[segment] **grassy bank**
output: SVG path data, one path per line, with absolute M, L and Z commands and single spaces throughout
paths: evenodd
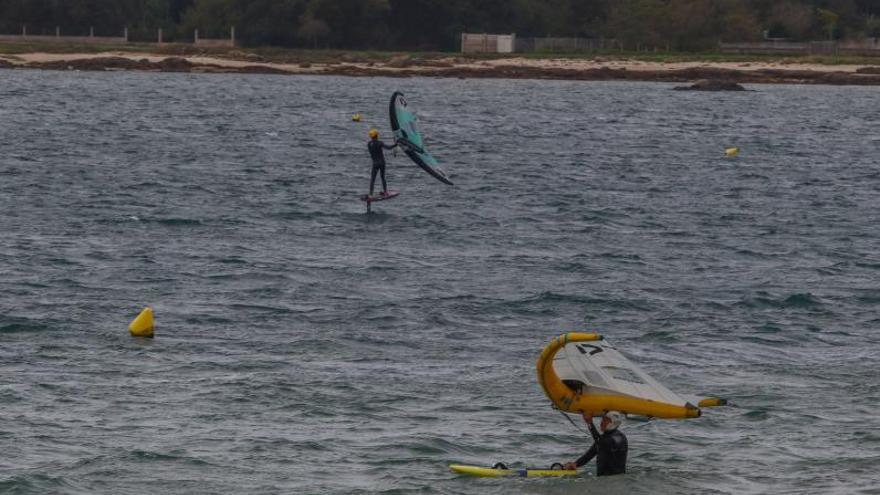
M 836 65 L 880 65 L 880 57 L 876 57 L 853 55 L 800 55 L 766 54 L 744 54 L 713 52 L 633 52 L 616 50 L 607 50 L 581 54 L 537 53 L 514 54 L 517 56 L 529 59 L 563 58 L 574 59 L 631 60 L 648 62 L 665 63 L 699 62 L 710 63 L 762 63 Z
M 452 57 L 465 60 L 489 60 L 516 57 L 538 60 L 542 59 L 629 60 L 662 63 L 692 62 L 717 63 L 762 63 L 836 65 L 880 65 L 880 58 L 854 55 L 790 55 L 768 54 L 735 54 L 712 52 L 630 52 L 611 50 L 583 53 L 462 54 L 455 52 L 424 52 L 349 50 L 295 49 L 275 47 L 263 47 L 247 48 L 198 47 L 191 44 L 166 44 L 162 45 L 133 43 L 113 45 L 40 43 L 0 43 L 0 54 L 10 55 L 39 52 L 50 53 L 99 53 L 108 51 L 176 56 L 206 56 L 254 62 L 275 63 L 307 63 L 322 64 L 338 62 L 381 63 L 400 57 L 424 60 L 434 60 Z
M 233 47 L 199 47 L 192 44 L 167 43 L 162 45 L 151 43 L 101 44 L 22 43 L 0 42 L 0 54 L 11 55 L 31 53 L 88 54 L 107 52 L 140 53 L 173 56 L 207 56 L 245 61 L 275 63 L 330 63 L 343 61 L 356 62 L 381 62 L 404 56 L 423 59 L 437 59 L 462 55 L 456 53 L 430 52 L 326 50 L 324 49 L 298 49 L 274 47 L 257 47 L 253 48 Z

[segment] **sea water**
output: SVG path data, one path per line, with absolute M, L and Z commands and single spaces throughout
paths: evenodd
M 441 494 L 880 493 L 880 380 L 880 233 L 879 88 L 811 86 L 754 86 L 746 93 L 677 92 L 660 83 L 3 71 L 0 88 L 0 492 L 14 494 L 168 493 Z M 683 393 L 726 397 L 731 403 L 690 421 L 630 421 L 622 427 L 631 445 L 627 475 L 605 479 L 474 479 L 449 473 L 448 463 L 542 467 L 574 459 L 590 446 L 588 438 L 552 409 L 536 380 L 535 360 L 552 337 L 567 331 L 599 332 L 670 389 Z M 440 184 L 399 153 L 388 152 L 388 181 L 401 197 L 374 205 L 372 215 L 358 199 L 368 188 L 367 130 L 374 126 L 389 143 L 388 98 L 399 89 L 418 113 L 428 144 L 456 185 Z M 156 339 L 131 338 L 126 325 L 147 305 L 156 312 Z M 738 158 L 724 157 L 732 145 L 742 149 Z

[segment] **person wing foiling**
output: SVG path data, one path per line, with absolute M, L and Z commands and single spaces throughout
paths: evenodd
M 377 173 L 380 174 L 383 190 L 382 194 L 386 195 L 388 191 L 385 174 L 386 164 L 383 150 L 387 149 L 389 150 L 398 146 L 397 142 L 389 146 L 379 140 L 379 132 L 375 129 L 371 129 L 369 132 L 370 141 L 366 144 L 372 160 L 372 166 L 369 192 L 369 196 L 373 196 L 375 181 Z

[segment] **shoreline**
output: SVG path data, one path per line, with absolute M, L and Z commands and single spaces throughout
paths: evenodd
M 389 54 L 368 57 L 344 54 L 331 58 L 321 53 L 312 54 L 317 61 L 311 62 L 309 56 L 267 57 L 241 50 L 215 53 L 158 53 L 151 51 L 106 50 L 93 52 L 75 51 L 65 53 L 37 50 L 0 54 L 0 68 L 21 69 L 100 71 L 132 71 L 301 75 L 326 75 L 360 77 L 408 77 L 489 78 L 596 81 L 637 81 L 683 83 L 704 79 L 711 79 L 750 84 L 814 84 L 880 86 L 880 65 L 849 63 L 834 65 L 784 60 L 728 61 L 698 60 L 672 61 L 605 56 L 589 58 L 572 58 L 556 57 L 536 58 L 519 56 L 484 58 L 473 58 L 452 54 L 409 55 Z

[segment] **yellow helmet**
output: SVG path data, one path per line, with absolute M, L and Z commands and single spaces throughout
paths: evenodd
M 370 138 L 374 139 L 378 138 L 379 134 L 379 132 L 375 129 L 370 129 L 369 134 Z

